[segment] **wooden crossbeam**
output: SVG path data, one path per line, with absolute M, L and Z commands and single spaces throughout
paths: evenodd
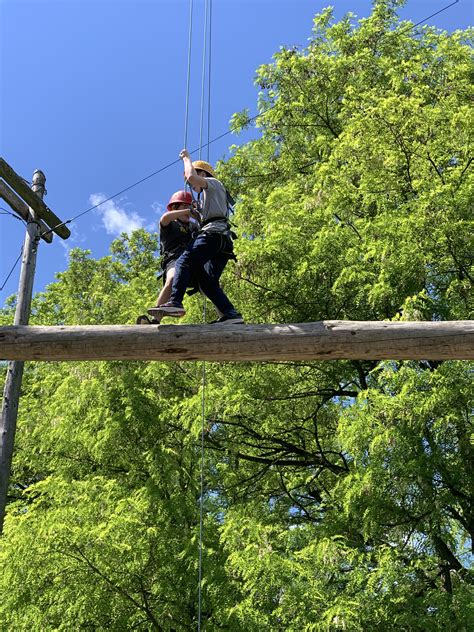
M 67 239 L 70 235 L 70 231 L 56 215 L 51 210 L 43 201 L 23 180 L 10 166 L 3 158 L 0 158 L 0 175 L 23 199 L 50 228 L 54 232 L 63 239 Z
M 202 360 L 222 362 L 233 361 L 288 361 L 354 359 L 435 360 L 474 360 L 474 321 L 414 322 L 333 321 L 295 324 L 191 325 L 129 326 L 125 325 L 79 326 L 0 326 L 0 359 L 9 360 L 69 361 L 76 360 L 164 360 L 171 361 Z
M 29 209 L 26 203 L 11 189 L 0 179 L 0 196 L 24 221 L 28 222 L 30 217 L 29 213 Z M 53 239 L 53 233 L 49 229 L 47 225 L 39 219 L 38 222 L 40 226 L 41 236 L 44 241 L 51 243 Z

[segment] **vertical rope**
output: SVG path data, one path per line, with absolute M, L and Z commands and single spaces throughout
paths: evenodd
M 188 45 L 187 75 L 186 88 L 185 118 L 184 127 L 184 142 L 183 147 L 186 148 L 187 146 L 188 129 L 189 111 L 189 100 L 190 86 L 191 64 L 192 33 L 192 24 L 193 4 L 193 0 L 190 0 L 189 11 L 189 22 Z
M 210 136 L 211 114 L 211 70 L 212 48 L 212 0 L 208 0 L 209 2 L 209 45 L 208 68 L 208 107 L 207 130 L 207 151 L 206 160 L 210 163 Z
M 198 572 L 198 632 L 201 632 L 202 612 L 202 585 L 203 563 L 203 529 L 204 507 L 204 465 L 205 451 L 204 447 L 205 427 L 205 407 L 206 385 L 206 364 L 203 360 L 202 367 L 202 396 L 201 403 L 202 413 L 201 436 L 200 489 L 199 530 L 199 549 Z M 203 133 L 205 94 L 206 64 L 208 20 L 210 24 L 210 0 L 206 0 L 203 42 L 202 73 L 201 100 L 200 127 L 199 159 L 201 159 L 203 144 Z M 208 79 L 208 129 L 207 152 L 207 159 L 209 162 L 209 149 L 210 85 L 210 73 Z M 203 322 L 206 323 L 206 296 L 203 294 Z M 211 50 L 209 46 L 209 71 L 210 69 L 210 62 Z M 209 32 L 211 28 L 209 24 Z
M 201 440 L 200 491 L 199 531 L 199 548 L 198 571 L 198 632 L 201 630 L 202 608 L 202 572 L 203 566 L 202 562 L 203 554 L 203 527 L 204 505 L 204 459 L 205 453 L 204 446 L 205 424 L 205 400 L 206 378 L 206 369 L 205 360 L 202 363 L 202 399 L 201 397 L 202 413 Z M 205 320 L 206 308 L 206 298 L 204 295 L 203 300 L 203 312 Z
M 203 141 L 204 112 L 205 106 L 205 91 L 206 69 L 207 43 L 208 18 L 209 6 L 209 1 L 205 0 L 205 13 L 203 37 L 202 73 L 201 98 L 200 121 L 199 157 L 200 160 L 202 155 Z
M 204 442 L 205 420 L 205 398 L 206 374 L 205 361 L 202 364 L 202 394 L 201 403 L 202 413 L 201 436 L 200 475 L 199 523 L 198 566 L 198 632 L 201 632 L 202 612 L 202 574 L 203 530 L 204 496 Z M 184 147 L 187 148 L 190 93 L 191 60 L 192 42 L 192 26 L 193 0 L 190 0 L 189 11 L 188 57 L 187 63 L 186 97 L 184 131 Z M 207 36 L 207 20 L 208 0 L 206 0 L 206 12 L 204 34 L 201 103 L 201 118 L 199 159 L 201 155 L 203 127 L 204 97 L 205 71 L 206 46 Z M 203 312 L 203 320 L 206 321 L 206 298 L 204 295 Z M 208 137 L 208 154 L 209 152 L 209 135 Z

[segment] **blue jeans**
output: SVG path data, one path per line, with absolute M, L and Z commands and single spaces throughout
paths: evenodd
M 233 316 L 238 313 L 220 286 L 219 280 L 230 256 L 222 251 L 229 248 L 228 238 L 220 233 L 204 233 L 199 234 L 193 242 L 189 244 L 184 252 L 176 261 L 174 281 L 170 301 L 181 304 L 193 272 L 197 276 L 201 290 L 222 314 L 228 316 Z

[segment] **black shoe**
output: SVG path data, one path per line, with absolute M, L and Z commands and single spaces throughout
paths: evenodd
M 173 302 L 174 301 L 169 301 L 163 304 L 147 310 L 148 313 L 153 316 L 156 316 L 156 313 L 160 313 L 167 316 L 180 317 L 184 316 L 186 312 L 182 304 Z
M 224 315 L 217 319 L 211 322 L 210 324 L 244 324 L 244 320 L 242 316 L 239 314 L 235 314 L 233 315 Z
M 150 318 L 146 315 L 141 315 L 137 318 L 136 323 L 138 325 L 150 325 L 154 324 L 159 325 L 161 321 L 154 319 L 156 318 Z

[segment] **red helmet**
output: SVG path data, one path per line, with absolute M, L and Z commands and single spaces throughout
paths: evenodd
M 176 192 L 171 196 L 167 205 L 167 211 L 171 211 L 171 205 L 175 203 L 182 203 L 191 205 L 192 201 L 192 196 L 190 192 L 182 190 Z

